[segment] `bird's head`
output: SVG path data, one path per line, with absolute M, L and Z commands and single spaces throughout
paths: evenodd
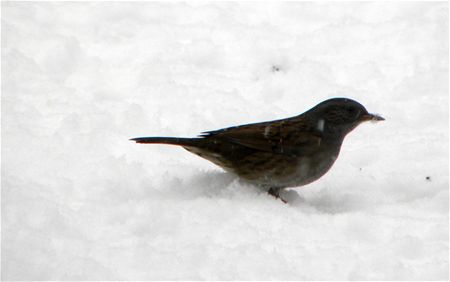
M 373 121 L 375 122 L 385 120 L 381 116 L 369 113 L 362 104 L 347 98 L 334 98 L 322 102 L 307 112 L 308 117 L 312 120 L 317 123 L 316 129 L 325 133 L 325 134 L 340 135 L 344 136 L 354 129 L 356 126 L 365 121 Z

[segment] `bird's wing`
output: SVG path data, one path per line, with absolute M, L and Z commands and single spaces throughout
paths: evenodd
M 290 155 L 307 154 L 316 150 L 320 145 L 322 138 L 314 129 L 298 120 L 291 120 L 283 120 L 244 125 L 240 126 L 227 128 L 215 131 L 203 132 L 201 136 L 207 138 L 212 138 L 227 141 L 257 150 Z

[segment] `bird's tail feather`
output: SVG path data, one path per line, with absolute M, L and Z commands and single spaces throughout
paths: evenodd
M 202 139 L 200 138 L 188 138 L 168 137 L 139 137 L 137 138 L 133 138 L 129 140 L 134 141 L 137 143 L 144 144 L 168 144 L 173 145 L 188 146 L 192 146 L 197 144 L 199 139 Z

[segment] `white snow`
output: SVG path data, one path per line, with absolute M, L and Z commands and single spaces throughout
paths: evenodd
M 2 280 L 386 280 L 448 280 L 448 189 L 449 185 L 448 168 L 448 2 L 264 2 L 263 3 L 251 2 L 133 2 L 2 2 Z M 297 115 L 326 99 L 337 96 L 352 98 L 387 119 L 383 122 L 363 124 L 347 136 L 338 159 L 328 174 L 310 185 L 287 191 L 283 196 L 291 202 L 284 204 L 254 187 L 243 184 L 211 163 L 175 146 L 133 144 L 128 138 L 144 136 L 194 136 L 203 131 Z

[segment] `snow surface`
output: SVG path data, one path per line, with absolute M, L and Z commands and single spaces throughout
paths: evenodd
M 448 280 L 448 189 L 449 183 L 448 140 L 448 2 L 252 2 L 124 3 L 120 2 L 72 3 L 2 2 L 2 279 L 7 280 L 93 280 L 240 279 L 251 280 L 360 279 Z M 194 136 L 200 132 L 240 124 L 294 116 L 328 98 L 338 96 L 351 97 L 387 119 L 383 123 L 361 125 L 346 138 L 340 156 L 331 171 L 313 184 L 285 192 L 290 204 L 284 204 L 255 188 L 241 183 L 212 164 L 182 149 L 171 146 L 133 144 L 128 138 L 142 136 Z

